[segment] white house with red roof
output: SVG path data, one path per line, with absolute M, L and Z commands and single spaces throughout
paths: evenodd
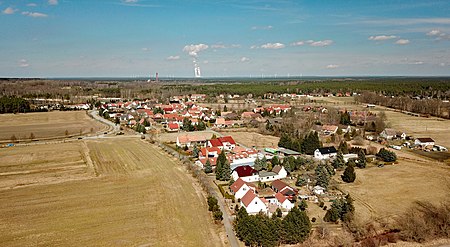
M 167 131 L 170 132 L 178 132 L 180 129 L 180 127 L 178 123 L 171 122 L 167 124 Z
M 197 165 L 202 168 L 204 168 L 206 166 L 207 160 L 209 160 L 212 167 L 214 168 L 216 165 L 217 161 L 217 157 L 212 157 L 208 158 L 206 157 L 202 157 L 198 159 L 195 163 Z
M 267 213 L 267 207 L 263 200 L 261 198 L 257 197 L 255 193 L 251 190 L 250 190 L 242 197 L 241 202 L 241 206 L 245 208 L 248 214 L 256 214 L 260 212 Z
M 194 145 L 196 145 L 199 147 L 203 147 L 206 145 L 207 139 L 206 137 L 198 135 L 190 135 L 187 134 L 183 135 L 177 136 L 176 145 L 180 147 L 182 147 L 187 146 L 188 148 Z
M 248 182 L 255 182 L 259 181 L 259 175 L 258 171 L 247 165 L 245 166 L 240 166 L 234 169 L 231 175 L 232 175 L 233 180 L 237 181 L 240 177 L 243 181 Z
M 285 209 L 289 210 L 293 208 L 296 205 L 290 201 L 288 197 L 285 196 L 279 192 L 275 194 L 275 198 L 276 198 L 278 202 L 277 205 L 282 208 Z
M 201 148 L 199 153 L 199 157 L 218 157 L 222 150 L 216 147 L 212 147 L 210 148 Z
M 280 193 L 285 196 L 291 200 L 298 194 L 298 190 L 297 189 L 290 186 L 284 182 L 280 180 L 276 180 L 272 182 L 272 186 L 273 190 Z
M 234 140 L 231 136 L 224 136 L 226 137 L 221 137 L 214 139 L 209 140 L 207 144 L 208 147 L 217 147 L 221 149 L 221 150 L 225 150 L 229 151 L 233 150 L 236 146 L 236 142 Z
M 256 187 L 253 184 L 245 182 L 245 181 L 240 178 L 234 182 L 230 187 L 230 189 L 236 199 L 241 199 L 248 191 L 253 190 L 251 191 L 256 191 Z

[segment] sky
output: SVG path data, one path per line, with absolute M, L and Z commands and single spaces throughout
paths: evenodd
M 195 64 L 201 68 L 202 77 L 230 77 L 234 76 L 253 77 L 328 76 L 450 76 L 450 1 L 444 0 L 231 0 L 0 0 L 0 77 L 115 77 L 154 76 L 157 71 L 161 77 L 194 77 Z

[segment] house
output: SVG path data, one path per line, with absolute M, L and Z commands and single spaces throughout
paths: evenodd
M 206 166 L 207 160 L 209 160 L 212 167 L 215 167 L 217 162 L 217 158 L 215 157 L 208 158 L 206 157 L 202 157 L 198 159 L 195 163 L 197 165 L 202 168 L 204 168 Z
M 329 147 L 320 148 L 316 149 L 314 153 L 314 158 L 321 160 L 329 159 L 336 156 L 337 155 L 337 151 L 335 147 L 333 146 Z
M 414 143 L 415 145 L 419 145 L 423 148 L 427 147 L 428 146 L 433 146 L 435 145 L 435 141 L 431 138 L 417 138 Z
M 177 132 L 181 129 L 180 128 L 178 123 L 176 123 L 170 122 L 172 123 L 168 123 L 166 131 L 167 130 L 169 132 Z
M 258 171 L 247 165 L 243 166 L 240 166 L 234 169 L 232 173 L 232 176 L 233 180 L 237 181 L 240 178 L 246 182 L 252 182 L 259 181 L 259 175 Z
M 222 151 L 222 150 L 216 147 L 211 147 L 213 148 L 201 148 L 199 153 L 199 157 L 215 157 L 217 158 Z
M 226 150 L 230 151 L 234 149 L 236 147 L 236 143 L 232 137 L 230 136 L 226 136 L 224 137 L 220 137 L 216 139 L 212 139 L 208 141 L 207 146 L 208 147 L 217 147 L 221 149 L 222 150 Z
M 252 190 L 250 190 L 242 197 L 241 202 L 241 206 L 245 208 L 248 214 L 256 214 L 260 212 L 266 213 L 267 212 L 267 208 L 264 202 L 258 197 L 256 195 Z
M 275 194 L 275 198 L 276 198 L 278 202 L 277 205 L 282 208 L 285 209 L 289 210 L 293 208 L 295 205 L 295 204 L 291 202 L 288 198 L 279 192 Z
M 271 171 L 272 172 L 264 171 L 260 171 L 259 174 L 259 181 L 264 182 L 273 181 L 278 179 L 278 175 L 275 172 Z
M 315 185 L 317 186 L 313 187 L 313 193 L 317 195 L 321 195 L 324 194 L 325 188 L 321 187 L 323 186 Z
M 276 173 L 277 174 L 277 178 L 279 179 L 286 178 L 287 176 L 287 172 L 283 166 L 277 165 L 274 168 L 273 166 L 272 172 Z
M 357 156 L 359 155 L 351 153 L 349 154 L 343 154 L 344 163 L 345 162 L 347 162 L 351 159 L 355 160 L 359 157 Z
M 384 129 L 380 134 L 380 137 L 385 138 L 383 139 L 391 140 L 395 138 L 396 138 L 397 134 L 397 131 L 393 129 L 389 128 Z
M 243 198 L 246 193 L 251 190 L 256 191 L 256 187 L 253 184 L 245 182 L 245 181 L 240 178 L 234 182 L 230 187 L 230 189 L 236 199 L 240 199 Z
M 335 134 L 337 132 L 338 128 L 338 126 L 334 125 L 323 125 L 322 128 L 322 132 L 324 135 L 328 135 Z
M 201 147 L 205 146 L 207 141 L 206 137 L 195 135 L 186 135 L 188 134 L 184 135 L 177 136 L 176 144 L 178 147 L 182 147 L 186 146 L 189 148 L 192 146 L 196 145 Z
M 281 193 L 282 195 L 286 196 L 291 200 L 298 194 L 298 190 L 290 186 L 284 182 L 280 180 L 276 180 L 272 182 L 272 189 L 277 192 Z

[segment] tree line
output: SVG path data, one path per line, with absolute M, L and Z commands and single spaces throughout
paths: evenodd
M 281 220 L 281 211 L 278 213 L 274 213 L 271 218 L 262 213 L 255 215 L 248 215 L 244 207 L 241 207 L 238 212 L 234 225 L 237 237 L 248 246 L 277 246 L 281 244 L 296 244 L 305 241 L 311 232 L 311 224 L 309 218 L 304 210 L 302 210 L 297 207 L 292 208 L 286 216 Z
M 30 109 L 30 105 L 28 101 L 20 97 L 11 96 L 13 97 L 6 96 L 4 96 L 0 98 L 0 113 L 21 113 L 28 112 L 32 109 Z

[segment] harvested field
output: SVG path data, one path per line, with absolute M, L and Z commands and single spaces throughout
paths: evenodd
M 71 180 L 58 183 L 36 183 L 32 185 L 0 190 L 0 242 L 5 246 L 66 246 L 70 245 L 91 246 L 222 246 L 218 233 L 218 227 L 213 224 L 207 209 L 205 198 L 192 179 L 176 161 L 162 152 L 155 146 L 135 138 L 116 138 L 96 141 L 78 142 L 69 144 L 41 145 L 0 149 L 1 164 L 8 162 L 7 166 L 1 166 L 2 172 L 26 172 L 41 166 L 42 170 L 39 176 L 52 176 L 56 173 L 51 169 L 46 169 L 44 164 L 49 167 L 58 165 L 62 169 L 73 170 L 71 162 L 75 162 L 84 168 L 79 171 L 79 176 L 84 180 Z M 80 161 L 88 147 L 96 173 L 89 169 L 89 161 Z M 15 178 L 18 182 L 24 174 L 18 174 Z M 58 174 L 63 181 L 67 174 Z M 53 148 L 56 153 L 50 153 Z M 17 148 L 17 153 L 12 152 Z
M 245 146 L 250 147 L 256 146 L 257 148 L 272 147 L 277 147 L 279 141 L 279 137 L 272 136 L 268 135 L 264 135 L 254 132 L 237 131 L 233 131 L 221 130 L 220 134 L 224 135 L 228 135 L 232 136 L 235 141 Z
M 389 111 L 385 111 L 387 117 L 387 121 L 395 130 L 403 131 L 409 135 L 413 135 L 415 137 L 430 137 L 434 139 L 437 144 L 450 148 L 450 120 L 448 120 L 432 117 L 428 118 L 422 117 L 417 117 L 404 114 L 399 112 Z
M 39 185 L 65 182 L 71 180 L 80 180 L 90 178 L 94 173 L 87 165 L 85 161 L 86 159 L 82 146 L 80 142 L 67 143 L 44 145 L 19 146 L 11 148 L 6 148 L 0 149 L 0 190 L 10 189 L 24 186 Z
M 61 138 L 66 137 L 65 132 L 67 131 L 69 136 L 76 135 L 80 135 L 80 130 L 83 134 L 106 130 L 108 127 L 88 117 L 85 111 L 70 111 L 64 112 L 54 111 L 52 112 L 18 114 L 0 114 L 0 142 L 8 142 L 11 140 L 11 136 L 15 135 L 18 141 L 30 141 L 30 136 L 32 132 L 36 139 L 54 138 L 59 137 Z
M 354 183 L 347 184 L 343 183 L 340 186 L 344 191 L 349 192 L 355 200 L 356 214 L 362 221 L 369 222 L 378 219 L 383 219 L 387 220 L 406 211 L 412 204 L 415 200 L 424 200 L 434 203 L 438 203 L 450 197 L 450 167 L 434 162 L 421 159 L 416 160 L 412 159 L 400 158 L 399 163 L 392 165 L 387 165 L 381 168 L 371 166 L 365 169 L 356 169 L 356 179 Z

